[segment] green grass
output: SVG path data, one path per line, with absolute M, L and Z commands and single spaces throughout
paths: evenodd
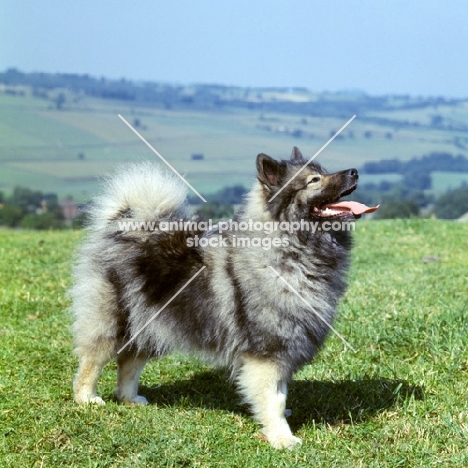
M 303 438 L 303 445 L 293 451 L 275 451 L 258 436 L 258 427 L 251 420 L 245 407 L 240 404 L 233 387 L 225 381 L 224 371 L 215 371 L 196 360 L 175 355 L 149 364 L 142 375 L 141 392 L 152 403 L 145 407 L 124 406 L 114 400 L 115 364 L 108 364 L 100 381 L 100 393 L 109 403 L 104 407 L 80 407 L 73 402 L 71 385 L 77 362 L 71 352 L 70 320 L 66 312 L 71 253 L 83 234 L 79 232 L 52 232 L 0 231 L 0 356 L 0 465 L 7 467 L 220 467 L 397 467 L 460 467 L 468 465 L 468 412 L 467 408 L 468 367 L 468 271 L 467 224 L 429 220 L 358 222 L 348 290 L 340 308 L 341 314 L 335 327 L 358 351 L 352 354 L 333 334 L 314 363 L 303 368 L 291 384 L 288 406 L 294 412 L 289 420 L 295 434 Z M 438 257 L 439 262 L 422 262 L 428 256 Z

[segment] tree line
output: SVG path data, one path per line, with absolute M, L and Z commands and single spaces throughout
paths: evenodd
M 25 73 L 13 68 L 0 73 L 0 83 L 10 87 L 27 86 L 31 87 L 35 96 L 45 99 L 53 100 L 58 109 L 64 108 L 66 97 L 63 93 L 53 97 L 49 95 L 50 91 L 66 90 L 79 96 L 81 94 L 104 99 L 112 99 L 170 108 L 189 108 L 202 110 L 215 109 L 229 106 L 265 112 L 279 112 L 322 117 L 348 117 L 353 114 L 358 114 L 370 121 L 375 121 L 374 117 L 365 117 L 365 111 L 383 111 L 393 109 L 408 109 L 436 107 L 440 104 L 449 104 L 459 102 L 441 97 L 423 98 L 413 98 L 406 96 L 372 96 L 362 93 L 357 96 L 352 93 L 322 93 L 316 99 L 299 102 L 292 100 L 271 98 L 271 92 L 287 93 L 291 92 L 310 93 L 306 88 L 244 88 L 211 84 L 199 84 L 187 86 L 145 81 L 136 82 L 125 79 L 115 80 L 93 77 L 87 74 L 51 73 Z M 392 125 L 403 126 L 408 124 L 389 121 Z M 6 92 L 16 92 L 13 88 Z
M 0 226 L 12 228 L 35 229 L 39 230 L 58 229 L 65 229 L 71 227 L 80 227 L 85 216 L 82 213 L 71 222 L 67 222 L 64 215 L 56 194 L 45 194 L 39 191 L 17 186 L 10 196 L 5 196 L 4 192 L 0 192 Z
M 398 159 L 385 159 L 377 161 L 370 161 L 365 163 L 362 169 L 364 174 L 378 174 L 395 173 L 404 175 L 408 173 L 421 172 L 443 171 L 458 172 L 464 172 L 468 173 L 468 159 L 461 154 L 454 156 L 453 154 L 445 152 L 431 152 L 430 154 L 417 158 L 413 158 L 407 161 L 403 161 Z
M 72 221 L 66 221 L 56 194 L 48 194 L 22 187 L 15 187 L 11 196 L 7 197 L 0 191 L 0 225 L 5 227 L 42 230 L 57 229 L 82 228 L 86 223 L 86 204 Z M 381 207 L 374 216 L 378 219 L 420 217 L 422 207 L 427 206 L 428 198 L 422 191 L 414 191 L 400 186 L 398 190 L 380 196 Z M 193 198 L 189 199 L 203 218 L 216 220 L 233 218 L 236 206 L 242 204 L 247 189 L 239 184 L 231 187 L 226 187 L 214 194 L 207 196 L 208 202 L 200 205 L 198 199 Z M 434 201 L 429 213 L 441 219 L 456 219 L 468 212 L 468 186 L 446 192 Z M 368 191 L 359 189 L 350 198 L 368 204 L 375 204 L 375 199 L 368 200 L 374 195 Z

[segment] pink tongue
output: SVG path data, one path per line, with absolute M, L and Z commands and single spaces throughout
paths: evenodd
M 341 209 L 346 209 L 350 211 L 355 215 L 360 215 L 366 213 L 371 213 L 377 210 L 381 206 L 379 205 L 373 207 L 369 207 L 364 204 L 358 202 L 350 201 L 343 201 L 335 203 L 326 205 L 324 206 L 331 209 L 343 210 Z

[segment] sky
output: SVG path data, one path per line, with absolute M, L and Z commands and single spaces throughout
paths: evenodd
M 468 1 L 464 0 L 362 0 L 301 0 L 277 1 L 239 0 L 233 1 L 211 0 L 137 0 L 133 2 L 117 0 L 44 1 L 0 0 L 0 72 L 13 67 L 26 72 L 34 71 L 87 74 L 97 77 L 164 82 L 178 84 L 206 83 L 250 87 L 305 87 L 315 92 L 360 90 L 372 95 L 405 94 L 416 96 L 441 96 L 449 98 L 468 98 Z

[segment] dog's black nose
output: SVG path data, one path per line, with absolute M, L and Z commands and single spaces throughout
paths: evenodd
M 346 172 L 346 175 L 353 177 L 356 179 L 358 179 L 359 175 L 357 169 L 353 168 L 352 169 L 348 169 Z

